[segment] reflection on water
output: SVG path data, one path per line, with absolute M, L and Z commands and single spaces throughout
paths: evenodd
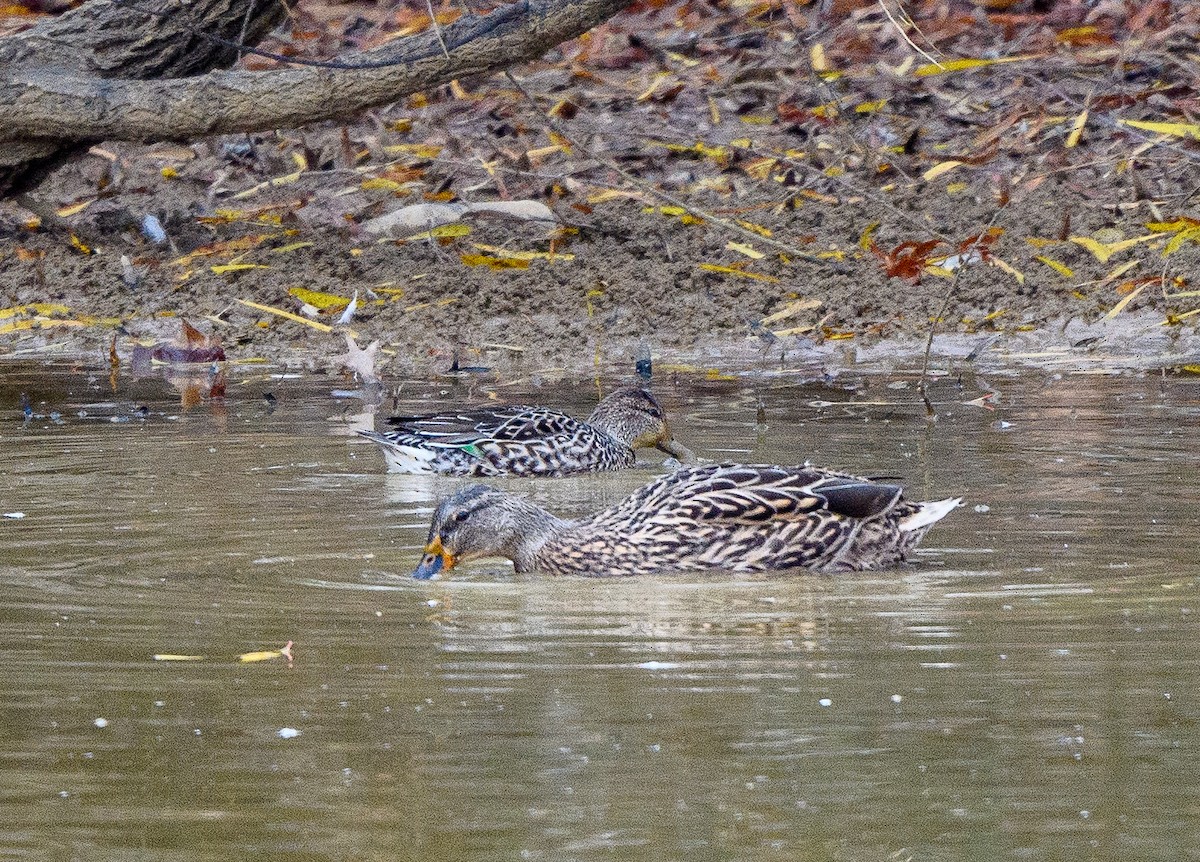
M 857 576 L 663 577 L 617 581 L 518 577 L 496 562 L 470 566 L 449 582 L 410 582 L 434 502 L 454 480 L 387 475 L 373 446 L 352 436 L 362 405 L 330 398 L 328 382 L 231 370 L 225 404 L 182 410 L 174 390 L 146 379 L 107 392 L 107 377 L 20 367 L 0 382 L 0 645 L 5 671 L 0 717 L 0 857 L 19 859 L 741 859 L 1192 858 L 1197 841 L 1200 656 L 1196 593 L 1200 387 L 1194 379 L 1015 376 L 988 379 L 999 392 L 994 411 L 971 405 L 982 386 L 939 383 L 940 420 L 928 425 L 904 375 L 809 385 L 779 377 L 750 383 L 657 381 L 681 439 L 705 458 L 817 463 L 903 478 L 917 496 L 965 495 L 968 504 L 932 530 L 915 567 Z M 631 474 L 507 483 L 568 515 L 613 502 L 655 473 L 650 465 Z M 464 397 L 461 386 L 410 382 L 398 410 L 425 409 Z M 500 395 L 591 409 L 588 387 L 516 388 Z M 296 662 L 238 663 L 238 654 L 280 646 L 295 641 Z M 39 415 L 22 424 L 19 393 L 25 390 Z M 206 657 L 195 662 L 154 662 L 160 653 Z

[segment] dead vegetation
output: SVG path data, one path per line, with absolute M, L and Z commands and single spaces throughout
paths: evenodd
M 245 343 L 298 336 L 300 323 L 334 326 L 358 291 L 354 325 L 398 356 L 449 355 L 454 346 L 541 349 L 655 336 L 662 344 L 750 337 L 783 345 L 925 332 L 951 279 L 959 276 L 942 325 L 948 330 L 1022 332 L 1061 315 L 1095 321 L 1152 309 L 1166 330 L 1190 329 L 1200 311 L 1200 294 L 1188 280 L 1200 245 L 1196 46 L 1200 6 L 1184 2 L 843 2 L 806 4 L 773 0 L 644 3 L 513 72 L 519 87 L 502 77 L 464 78 L 416 93 L 355 123 L 177 145 L 102 145 L 43 189 L 76 234 L 43 233 L 10 209 L 4 285 L 12 304 L 4 328 L 41 333 L 77 320 L 90 327 L 176 309 L 209 318 Z M 460 3 L 394 6 L 302 4 L 265 51 L 317 59 L 448 26 L 466 11 Z M 113 283 L 104 308 L 41 314 L 32 303 L 47 301 L 45 262 L 93 253 L 105 257 L 91 267 Z M 370 225 L 403 207 L 461 204 L 461 217 L 377 234 Z M 473 210 L 489 201 L 549 207 L 556 223 L 494 218 Z M 152 304 L 123 296 L 115 273 L 124 253 Z M 161 218 L 167 241 L 154 243 L 143 222 L 150 213 Z M 252 55 L 243 65 L 268 70 L 281 62 Z M 558 314 L 558 325 L 537 321 L 537 312 Z

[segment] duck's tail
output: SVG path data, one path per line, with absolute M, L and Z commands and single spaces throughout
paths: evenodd
M 388 472 L 410 474 L 431 474 L 437 472 L 434 463 L 438 453 L 437 450 L 409 444 L 395 438 L 400 435 L 359 430 L 360 435 L 378 444 L 387 464 Z
M 949 498 L 944 500 L 931 502 L 927 501 L 919 503 L 916 511 L 900 520 L 898 525 L 900 532 L 910 532 L 927 528 L 943 518 L 962 503 L 962 498 Z

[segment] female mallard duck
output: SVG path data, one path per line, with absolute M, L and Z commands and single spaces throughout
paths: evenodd
M 655 480 L 616 505 L 577 522 L 564 521 L 523 499 L 483 485 L 468 485 L 440 503 L 436 510 L 422 561 L 412 577 L 425 580 L 466 560 L 492 556 L 509 558 L 518 572 L 603 576 L 668 571 L 715 569 L 749 572 L 803 568 L 826 572 L 872 569 L 904 562 L 930 527 L 960 503 L 959 498 L 926 503 L 904 500 L 901 487 L 813 467 L 726 464 L 684 468 Z
M 692 453 L 673 440 L 661 406 L 647 390 L 633 387 L 619 389 L 601 401 L 585 422 L 543 407 L 509 406 L 413 417 L 393 417 L 387 421 L 399 430 L 387 432 L 359 431 L 381 447 L 390 472 L 475 476 L 518 475 L 556 477 L 573 473 L 623 469 L 635 465 L 634 448 L 653 447 L 686 461 Z

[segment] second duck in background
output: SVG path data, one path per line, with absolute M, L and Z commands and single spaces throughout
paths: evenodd
M 634 449 L 654 447 L 683 461 L 693 459 L 691 451 L 674 441 L 663 410 L 651 393 L 636 386 L 617 390 L 602 400 L 584 422 L 546 407 L 515 405 L 409 417 L 392 417 L 386 421 L 398 430 L 385 432 L 359 431 L 381 447 L 389 472 L 483 477 L 504 475 L 558 477 L 576 473 L 624 469 L 635 465 Z

